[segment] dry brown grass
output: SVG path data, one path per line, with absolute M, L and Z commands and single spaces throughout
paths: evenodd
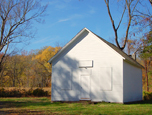
M 22 90 L 23 89 L 28 90 L 32 88 L 32 89 L 36 89 L 40 87 L 3 87 L 3 88 L 8 90 L 17 89 L 21 89 Z M 41 88 L 44 89 L 46 91 L 50 91 L 51 89 L 51 87 L 45 87 Z M 2 88 L 1 86 L 0 88 Z

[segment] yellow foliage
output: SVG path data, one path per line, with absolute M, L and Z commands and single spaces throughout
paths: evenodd
M 13 86 L 18 86 L 16 87 L 24 86 L 28 87 L 39 86 L 51 86 L 51 74 L 52 70 L 51 66 L 48 62 L 50 58 L 54 56 L 61 48 L 62 47 L 53 47 L 49 46 L 42 49 L 35 51 L 36 53 L 31 52 L 30 54 L 24 52 L 20 55 L 16 55 L 8 56 L 8 57 L 4 64 L 5 64 L 5 67 L 1 73 L 1 79 L 0 86 L 8 86 L 6 87 Z
M 36 60 L 37 60 L 40 65 L 44 67 L 41 68 L 45 68 L 43 71 L 42 69 L 43 72 L 47 71 L 45 70 L 46 68 L 48 72 L 52 73 L 51 72 L 51 65 L 48 63 L 49 59 L 53 57 L 61 48 L 62 47 L 53 47 L 49 46 L 44 49 L 38 54 L 34 57 L 31 59 Z
M 49 46 L 45 49 L 39 54 L 34 57 L 34 59 L 38 59 L 37 60 L 42 62 L 46 62 L 58 52 L 61 48 L 62 47 L 54 47 L 56 48 Z

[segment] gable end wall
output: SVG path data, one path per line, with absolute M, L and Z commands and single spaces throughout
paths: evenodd
M 80 97 L 80 92 L 81 88 L 80 83 L 80 76 L 83 70 L 79 68 L 79 62 L 82 60 L 92 60 L 93 62 L 93 67 L 88 68 L 90 71 L 90 81 L 91 79 L 90 86 L 91 86 L 90 91 L 90 99 L 93 101 L 97 101 L 118 102 L 123 102 L 123 68 L 122 70 L 123 62 L 122 56 L 121 56 L 101 40 L 94 35 L 90 32 L 86 31 L 84 31 L 81 35 L 60 54 L 57 58 L 53 60 L 52 65 L 52 101 L 79 101 Z M 105 67 L 112 68 L 112 78 L 111 82 L 112 86 L 111 90 L 105 91 L 101 90 L 100 85 L 100 75 L 102 75 L 102 73 L 100 73 L 100 69 Z M 64 76 L 68 77 L 65 75 L 69 75 L 69 79 L 71 79 L 71 87 L 65 90 L 60 89 L 65 84 L 61 84 L 60 80 L 60 76 Z M 66 74 L 64 73 L 68 73 L 71 72 L 71 74 Z

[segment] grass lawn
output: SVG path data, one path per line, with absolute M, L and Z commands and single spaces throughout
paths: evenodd
M 50 98 L 45 97 L 31 98 L 27 97 L 25 98 L 0 98 L 0 115 L 11 114 L 11 115 L 14 114 L 16 115 L 21 114 L 56 114 L 91 114 L 97 115 L 106 114 L 144 114 L 152 114 L 152 100 L 150 101 L 144 101 L 139 103 L 133 104 L 121 104 L 109 103 L 105 103 L 89 104 L 89 102 L 77 103 L 65 103 L 57 102 L 51 103 Z

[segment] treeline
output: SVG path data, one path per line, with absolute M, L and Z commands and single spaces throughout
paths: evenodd
M 62 47 L 55 47 L 47 46 L 49 47 L 45 47 L 39 50 L 32 51 L 29 53 L 25 51 L 24 51 L 19 55 L 10 55 L 6 56 L 4 61 L 0 75 L 0 87 L 46 87 L 51 86 L 51 77 L 52 71 L 51 66 L 48 62 L 48 60 L 56 54 L 61 48 Z
M 49 65 L 48 60 L 56 54 L 61 48 L 62 47 L 55 47 L 47 46 L 49 47 L 45 47 L 39 50 L 35 50 L 30 52 L 23 51 L 21 54 L 11 55 L 6 56 L 4 61 L 3 64 L 2 69 L 0 73 L 0 87 L 50 87 L 51 85 L 51 80 L 52 68 L 50 64 Z M 142 53 L 141 50 L 137 57 L 137 61 L 145 67 L 142 70 L 143 91 L 152 91 L 152 61 L 151 63 L 152 58 L 151 57 L 152 53 L 149 53 L 151 50 L 152 45 L 148 42 L 148 46 L 146 48 L 146 52 L 144 49 Z M 150 50 L 147 51 L 147 48 L 150 48 Z M 127 49 L 127 51 L 133 49 L 129 48 L 131 49 Z M 0 59 L 1 57 L 3 55 L 0 55 Z M 148 40 L 152 40 L 152 38 Z

